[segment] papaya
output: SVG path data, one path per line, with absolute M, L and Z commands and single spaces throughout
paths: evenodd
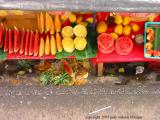
M 43 33 L 44 31 L 44 17 L 43 12 L 40 13 L 40 19 L 39 17 L 40 20 L 40 24 L 39 22 L 40 26 L 40 32 Z
M 46 11 L 45 16 L 45 32 L 48 33 L 46 32 L 50 31 L 50 24 L 51 26 L 50 21 L 50 16 Z
M 44 48 L 45 50 L 44 46 L 45 48 L 44 41 L 43 37 L 41 37 L 40 40 L 39 52 L 39 56 L 42 57 L 44 54 L 45 51 Z
M 56 14 L 54 20 L 55 31 L 58 32 L 62 31 L 61 30 L 61 23 L 59 15 Z
M 37 14 L 36 18 L 37 16 L 37 27 L 39 31 L 41 31 L 40 18 L 40 14 Z
M 51 35 L 55 33 L 55 30 L 54 23 L 51 15 L 50 17 L 50 33 Z
M 53 35 L 51 35 L 50 42 L 51 54 L 54 55 L 55 55 L 57 50 L 56 45 L 56 41 Z
M 62 38 L 60 34 L 61 33 L 56 33 L 56 44 L 58 52 L 62 52 L 63 49 L 62 44 Z
M 49 55 L 50 53 L 50 41 L 48 36 L 46 37 L 45 46 L 45 55 Z

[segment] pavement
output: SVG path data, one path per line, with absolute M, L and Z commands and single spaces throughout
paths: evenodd
M 160 97 L 160 84 L 149 85 L 145 86 L 132 85 L 132 86 L 128 85 L 112 86 L 104 84 L 99 84 L 95 85 L 86 85 L 78 87 L 79 86 L 71 87 L 64 87 L 46 86 L 48 87 L 34 86 L 1 86 L 0 89 L 0 120 L 160 120 L 160 101 L 159 103 Z

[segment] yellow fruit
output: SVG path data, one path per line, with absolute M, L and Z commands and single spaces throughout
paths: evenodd
M 118 39 L 118 35 L 115 33 L 111 33 L 112 36 L 115 40 Z
M 138 32 L 140 28 L 139 25 L 135 24 L 136 23 L 132 23 L 131 26 L 133 32 Z
M 79 24 L 77 25 L 73 28 L 73 32 L 76 36 L 81 37 L 86 37 L 87 33 L 87 31 L 86 27 L 85 27 L 82 25 Z
M 0 16 L 7 16 L 8 15 L 8 11 L 6 10 L 0 10 Z
M 149 16 L 148 19 L 149 22 L 153 22 L 154 20 L 154 16 Z
M 44 41 L 44 40 L 41 36 L 40 42 L 39 51 L 39 55 L 40 57 L 44 55 L 44 46 L 45 48 Z
M 85 26 L 83 27 L 87 27 L 88 23 L 86 22 L 81 22 L 78 24 Z
M 50 17 L 50 33 L 51 35 L 55 33 L 55 30 L 54 23 L 51 15 Z
M 60 34 L 61 33 L 56 33 L 56 44 L 58 52 L 62 52 L 63 49 L 62 44 L 62 38 Z
M 45 32 L 47 33 L 50 29 L 50 19 L 51 21 L 50 16 L 46 11 L 45 18 Z
M 61 31 L 63 37 L 73 37 L 74 33 L 73 35 L 73 28 L 70 26 L 66 26 L 62 29 L 62 33 Z
M 56 32 L 60 32 L 61 30 L 61 23 L 60 18 L 58 14 L 56 14 L 55 17 L 54 22 L 55 30 Z
M 16 15 L 24 15 L 24 11 L 20 10 L 12 10 L 12 13 Z
M 121 24 L 116 26 L 114 31 L 116 34 L 121 35 L 123 31 L 123 26 Z
M 97 27 L 97 31 L 98 33 L 102 33 L 106 32 L 108 27 L 106 23 L 104 21 L 100 21 L 102 22 L 98 23 Z
M 121 24 L 123 20 L 122 17 L 123 16 L 116 15 L 115 20 L 116 25 L 117 24 Z
M 129 25 L 125 25 L 127 26 L 124 26 L 123 31 L 123 35 L 127 35 L 126 36 L 130 35 L 131 31 L 131 27 Z
M 51 53 L 53 55 L 57 54 L 56 53 L 57 48 L 56 47 L 56 43 L 55 39 L 53 35 L 51 35 L 50 43 Z
M 41 11 L 39 18 L 40 16 L 39 20 L 40 18 L 40 24 L 39 22 L 40 26 L 40 31 L 41 33 L 44 32 L 44 16 L 42 12 Z
M 73 39 L 69 37 L 65 37 L 62 41 L 62 45 L 65 51 L 71 53 L 74 51 L 75 47 L 74 48 L 74 43 Z
M 72 23 L 76 22 L 76 15 L 72 13 L 70 14 L 69 15 L 69 21 Z
M 38 13 L 37 16 L 37 26 L 39 31 L 41 31 L 40 19 L 40 15 Z
M 83 18 L 84 17 L 80 16 L 78 17 L 77 18 L 76 23 L 78 23 L 82 22 Z
M 50 41 L 48 36 L 46 37 L 45 46 L 45 55 L 49 55 L 50 53 Z
M 82 51 L 80 50 L 84 50 L 87 44 L 87 42 L 85 38 L 81 37 L 76 37 L 74 40 L 75 47 L 76 49 Z
M 68 16 L 64 14 L 62 16 L 61 14 L 61 19 L 63 22 L 68 20 Z
M 124 17 L 123 20 L 122 24 L 124 25 L 128 25 L 130 23 L 131 19 L 130 17 Z
M 93 17 L 90 17 L 86 19 L 86 21 L 92 24 L 93 22 Z

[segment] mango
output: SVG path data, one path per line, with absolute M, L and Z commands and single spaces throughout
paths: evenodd
M 129 24 L 131 20 L 130 17 L 124 17 L 123 20 L 122 24 L 124 25 L 128 25 Z
M 127 35 L 126 36 L 130 35 L 131 31 L 131 27 L 129 25 L 125 25 L 123 29 L 123 35 Z
M 114 30 L 115 33 L 119 35 L 121 35 L 123 31 L 123 26 L 120 24 L 116 26 Z
M 97 31 L 97 33 L 100 33 L 98 34 L 106 32 L 108 27 L 106 23 L 104 21 L 100 21 L 102 22 L 99 22 L 96 29 Z
M 131 26 L 133 32 L 138 32 L 140 28 L 140 26 L 135 23 L 132 23 Z
M 115 33 L 111 33 L 112 36 L 115 40 L 118 39 L 118 35 Z
M 86 21 L 92 24 L 93 22 L 93 17 L 90 17 L 86 19 Z
M 76 22 L 76 15 L 72 13 L 70 14 L 69 15 L 69 21 L 72 23 Z
M 64 15 L 61 15 L 61 20 L 64 22 L 68 20 L 68 16 L 66 14 L 62 14 Z
M 118 25 L 122 23 L 123 21 L 122 16 L 118 15 L 116 15 L 115 18 L 115 23 Z

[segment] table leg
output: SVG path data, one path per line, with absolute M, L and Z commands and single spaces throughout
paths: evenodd
M 103 71 L 104 67 L 103 69 L 103 63 L 98 63 L 97 66 L 98 74 L 99 78 L 101 76 L 103 76 Z

